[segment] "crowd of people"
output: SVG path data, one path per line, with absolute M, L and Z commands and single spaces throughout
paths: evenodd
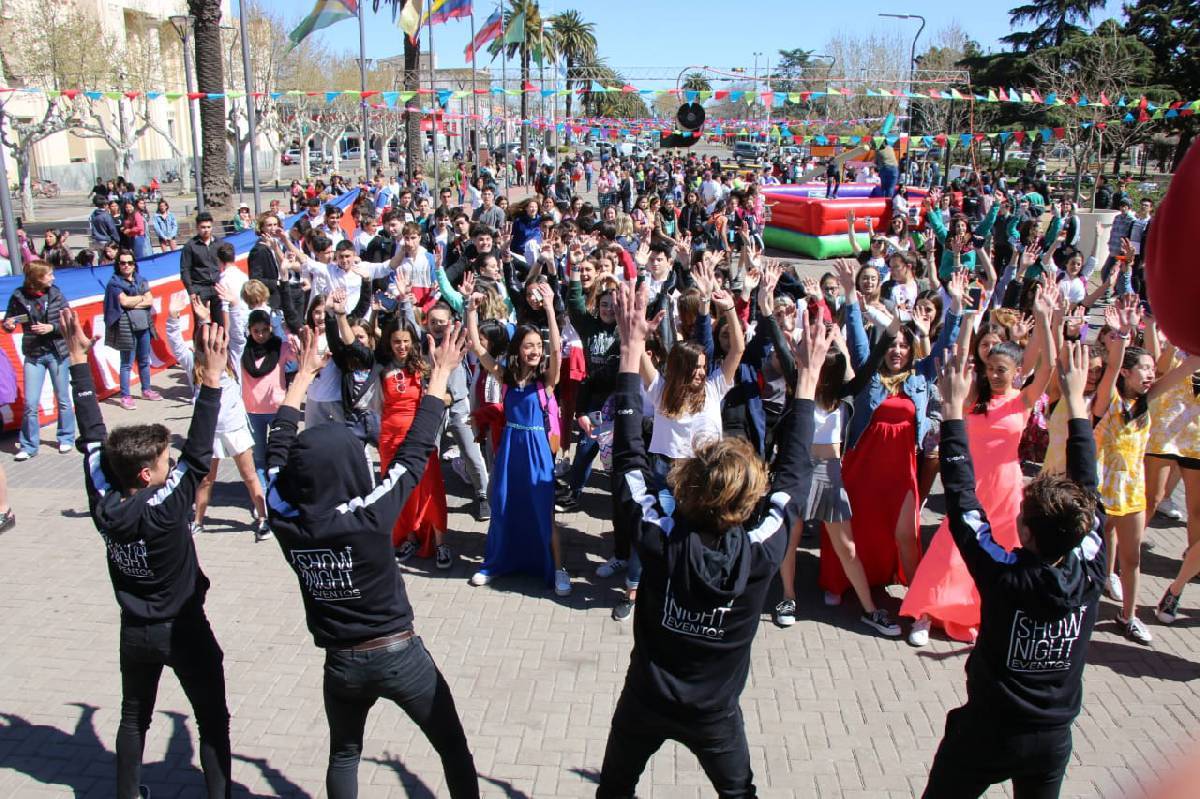
M 468 747 L 445 682 L 418 639 L 398 564 L 421 558 L 452 570 L 445 462 L 468 493 L 474 518 L 488 523 L 485 556 L 468 578 L 473 587 L 529 574 L 563 597 L 576 588 L 555 517 L 578 508 L 589 485 L 611 495 L 612 556 L 594 570 L 600 580 L 623 574 L 626 591 L 611 616 L 634 623 L 634 653 L 600 778 L 599 796 L 631 796 L 645 763 L 666 737 L 695 750 L 722 796 L 753 795 L 738 704 L 760 615 L 787 629 L 797 621 L 796 551 L 807 526 L 819 528 L 819 585 L 829 606 L 853 592 L 864 631 L 894 639 L 905 632 L 878 589 L 901 583 L 909 644 L 926 646 L 932 630 L 977 645 L 968 667 L 968 706 L 952 713 L 927 796 L 969 796 L 1012 777 L 1021 796 L 1057 796 L 1079 703 L 1082 663 L 1101 591 L 1115 603 L 1122 634 L 1144 646 L 1153 639 L 1139 608 L 1151 603 L 1161 624 L 1177 619 L 1182 590 L 1200 565 L 1200 357 L 1177 350 L 1155 326 L 1141 272 L 1153 204 L 1122 201 L 1104 250 L 1098 224 L 1088 253 L 1073 201 L 1049 196 L 1034 178 L 1011 184 L 987 171 L 909 201 L 898 166 L 876 162 L 890 212 L 867 223 L 871 243 L 814 280 L 764 255 L 761 234 L 771 206 L 763 188 L 790 177 L 785 163 L 744 171 L 693 154 L 537 166 L 528 198 L 510 203 L 485 176 L 470 191 L 378 175 L 348 201 L 343 190 L 291 193 L 298 216 L 287 228 L 277 209 L 240 223 L 258 234 L 244 273 L 207 212 L 195 216 L 196 235 L 179 244 L 183 291 L 170 302 L 166 336 L 196 405 L 182 460 L 170 467 L 165 427 L 103 428 L 86 367 L 88 341 L 54 284 L 54 263 L 34 259 L 8 306 L 5 329 L 21 327 L 27 397 L 50 374 L 59 397 L 59 449 L 77 445 L 72 385 L 94 516 L 104 535 L 125 626 L 158 625 L 130 647 L 145 674 L 128 682 L 118 752 L 121 798 L 136 796 L 140 745 L 163 662 L 211 699 L 199 724 L 210 796 L 228 790 L 228 724 L 219 651 L 202 613 L 205 586 L 193 552 L 220 459 L 234 460 L 253 509 L 255 540 L 276 537 L 299 581 L 313 639 L 327 650 L 326 701 L 331 729 L 329 795 L 352 796 L 367 709 L 379 696 L 399 701 L 435 745 L 454 796 L 477 794 Z M 149 401 L 153 298 L 137 267 L 148 239 L 143 206 L 115 201 L 120 217 L 104 307 L 105 343 L 121 352 L 121 405 L 130 409 L 133 364 Z M 1138 593 L 1145 524 L 1181 480 L 1188 503 L 1188 544 L 1177 579 L 1156 603 Z M 985 769 L 967 743 L 999 711 L 1017 741 Z M 919 522 L 941 464 L 947 514 L 924 552 Z M 18 460 L 38 454 L 37 408 L 26 414 Z M 187 654 L 172 649 L 171 624 L 194 633 Z M 112 202 L 98 197 L 96 214 L 107 231 Z M 415 675 L 402 683 L 378 676 L 398 667 Z M 595 178 L 597 205 L 575 193 Z

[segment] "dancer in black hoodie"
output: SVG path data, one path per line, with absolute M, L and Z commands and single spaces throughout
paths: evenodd
M 1025 487 L 1018 524 L 1021 546 L 1009 552 L 995 542 L 976 493 L 962 410 L 974 379 L 968 354 L 955 352 L 944 369 L 940 387 L 944 400 L 940 455 L 950 531 L 981 596 L 981 622 L 977 642 L 967 661 L 967 703 L 947 714 L 945 734 L 935 757 L 924 799 L 961 799 L 980 796 L 993 784 L 1012 780 L 1014 799 L 1052 799 L 1058 796 L 1072 748 L 1071 725 L 1081 709 L 1083 671 L 1105 573 L 1103 508 L 1098 499 L 1095 443 L 1083 394 L 1087 376 L 1087 352 L 1079 342 L 1065 342 L 1061 353 L 1059 376 L 1068 410 L 1067 475 L 1041 474 Z
M 667 479 L 671 491 L 653 495 L 646 489 L 652 477 L 642 438 L 642 401 L 639 369 L 648 332 L 646 286 L 635 292 L 622 285 L 617 305 L 622 355 L 617 383 L 614 447 L 614 481 L 618 511 L 633 535 L 644 569 L 636 602 L 634 645 L 626 683 L 615 711 L 596 797 L 632 797 L 645 764 L 666 739 L 678 740 L 695 754 L 721 797 L 755 796 L 744 724 L 738 702 L 748 675 L 751 644 L 764 609 L 767 592 L 783 558 L 792 524 L 797 521 L 812 477 L 813 394 L 832 336 L 820 321 L 808 328 L 797 356 L 799 369 L 793 409 L 781 420 L 774 480 L 768 485 L 766 466 L 744 439 L 728 438 L 698 446 L 692 458 L 676 461 Z
M 170 432 L 161 424 L 119 427 L 108 435 L 96 397 L 87 354 L 91 344 L 73 309 L 62 310 L 59 321 L 69 352 L 73 392 L 80 434 L 76 444 L 85 457 L 84 474 L 91 516 L 105 544 L 110 578 L 121 610 L 120 653 L 122 708 L 116 743 L 118 799 L 150 795 L 139 787 L 145 734 L 151 722 L 162 667 L 172 667 L 193 707 L 200 736 L 200 758 L 210 799 L 231 796 L 231 753 L 222 654 L 202 607 L 209 584 L 198 563 L 189 521 L 197 487 L 210 470 L 221 392 L 221 377 L 227 366 L 228 335 L 220 325 L 201 325 L 197 331 L 195 354 L 201 382 L 188 435 L 177 466 L 170 460 Z
M 341 425 L 323 425 L 296 432 L 303 413 L 299 409 L 311 383 L 327 359 L 318 354 L 315 331 L 305 330 L 300 366 L 271 427 L 268 454 L 268 518 L 286 559 L 298 577 L 309 629 L 317 645 L 325 649 L 324 701 L 331 734 L 326 786 L 330 799 L 351 799 L 357 796 L 357 773 L 368 712 L 380 697 L 395 701 L 421 729 L 442 759 L 449 794 L 455 799 L 480 795 L 473 760 L 448 686 L 413 627 L 413 613 L 392 548 L 391 528 L 425 469 L 441 426 L 448 378 L 464 357 L 465 338 L 457 325 L 429 350 L 433 365 L 425 395 L 404 441 L 377 486 L 353 431 Z

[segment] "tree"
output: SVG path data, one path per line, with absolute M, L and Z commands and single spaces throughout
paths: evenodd
M 1137 0 L 1124 6 L 1127 17 L 1126 32 L 1144 44 L 1153 56 L 1154 71 L 1158 81 L 1170 90 L 1173 99 L 1193 100 L 1200 96 L 1200 14 L 1197 13 L 1194 0 Z M 1181 116 L 1171 120 L 1164 120 L 1164 124 L 1173 127 L 1179 134 L 1174 153 L 1172 169 L 1176 169 L 1200 127 L 1200 115 Z
M 572 115 L 574 93 L 569 91 L 574 87 L 587 85 L 579 75 L 579 66 L 595 57 L 597 46 L 594 23 L 584 21 L 579 12 L 574 10 L 567 10 L 556 15 L 550 19 L 557 54 L 563 59 L 566 68 L 565 87 L 569 92 L 566 96 L 566 114 L 569 119 Z
M 612 118 L 644 118 L 649 116 L 649 111 L 640 94 L 621 92 L 588 92 L 583 95 L 582 103 L 586 112 L 593 116 Z M 623 86 L 627 84 L 627 80 L 605 63 L 602 59 L 597 58 L 581 66 L 582 73 L 588 76 L 588 81 L 594 81 L 606 87 Z
M 1068 37 L 1085 31 L 1076 22 L 1089 22 L 1091 13 L 1106 6 L 1105 0 L 1032 0 L 1027 4 L 1010 10 L 1010 25 L 1014 27 L 1031 22 L 1038 23 L 1032 31 L 1017 31 L 1000 38 L 1004 42 L 1011 45 L 1014 51 L 1031 52 L 1050 47 L 1057 48 L 1064 45 Z
M 111 71 L 111 54 L 116 51 L 115 38 L 101 31 L 98 19 L 73 5 L 53 0 L 36 0 L 28 7 L 28 13 L 0 19 L 0 68 L 8 85 L 15 88 L 38 88 L 48 92 L 94 87 L 107 81 Z M 0 108 L 5 111 L 5 123 L 0 130 L 0 143 L 11 152 L 16 163 L 22 216 L 31 220 L 34 214 L 31 171 L 33 148 L 37 143 L 74 127 L 85 102 L 84 98 L 47 97 L 43 102 L 25 94 L 3 93 L 0 97 Z M 21 107 L 21 114 L 13 114 L 14 107 Z
M 811 59 L 815 51 L 796 48 L 788 50 L 778 50 L 779 61 L 773 72 L 772 88 L 778 97 L 813 89 L 804 80 L 815 67 L 824 66 L 824 78 L 829 78 L 830 64 L 821 65 Z M 787 117 L 806 115 L 812 110 L 814 104 L 810 101 L 793 102 L 785 99 L 781 106 L 781 115 Z
M 208 95 L 199 99 L 203 155 L 201 171 L 201 184 L 205 206 L 214 209 L 224 209 L 230 204 L 231 187 L 228 165 L 224 93 L 225 85 L 220 23 L 221 19 L 221 0 L 188 0 L 189 11 L 194 17 L 195 64 L 198 92 Z
M 837 71 L 852 81 L 860 81 L 869 86 L 899 88 L 908 81 L 910 44 L 896 29 L 889 29 L 886 33 L 877 31 L 856 35 L 845 31 L 838 32 L 825 43 L 824 52 L 836 60 Z M 834 98 L 838 105 L 830 106 L 829 116 L 843 115 L 853 119 L 880 118 L 899 110 L 899 99 L 892 97 L 867 97 L 864 92 L 849 98 Z M 859 132 L 868 132 L 865 128 Z
M 685 91 L 711 92 L 712 88 L 711 84 L 707 77 L 701 72 L 691 72 L 684 77 L 681 88 Z
M 501 47 L 507 47 L 507 58 L 519 58 L 522 89 L 520 96 L 520 114 L 522 119 L 529 119 L 528 94 L 523 88 L 529 84 L 531 62 L 536 61 L 540 64 L 547 59 L 553 60 L 554 46 L 553 31 L 547 31 L 542 19 L 539 6 L 536 0 L 512 0 L 509 10 L 505 12 L 503 25 L 505 33 L 496 43 L 496 49 L 488 48 L 495 55 Z M 521 125 L 521 150 L 528 151 L 528 125 Z M 506 43 L 510 37 L 520 37 L 517 41 Z

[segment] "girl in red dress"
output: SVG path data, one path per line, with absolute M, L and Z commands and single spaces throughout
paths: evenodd
M 389 363 L 380 375 L 382 407 L 379 447 L 382 464 L 390 464 L 393 455 L 407 434 L 424 394 L 430 368 L 421 353 L 419 332 L 399 321 L 391 321 L 385 326 L 383 339 L 390 355 Z M 397 561 L 404 562 L 414 555 L 426 558 L 436 555 L 436 564 L 439 569 L 449 569 L 453 564 L 453 555 L 443 539 L 447 524 L 446 493 L 437 449 L 430 456 L 428 464 L 420 482 L 409 498 L 393 528 L 393 539 Z

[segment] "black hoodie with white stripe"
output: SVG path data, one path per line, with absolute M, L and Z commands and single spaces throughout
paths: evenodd
M 785 554 L 791 526 L 801 517 L 801 501 L 808 494 L 813 466 L 810 453 L 814 421 L 812 400 L 797 400 L 781 420 L 774 478 L 767 499 L 746 525 L 730 529 L 710 548 L 685 519 L 673 515 L 675 500 L 666 489 L 655 496 L 648 487 L 651 478 L 642 436 L 642 402 L 639 375 L 621 372 L 617 380 L 614 462 L 618 514 L 635 534 L 634 544 L 645 569 L 637 593 L 633 652 L 625 686 L 643 702 L 680 717 L 703 719 L 727 713 L 736 706 L 748 676 L 751 644 L 758 627 L 770 585 Z
M 301 411 L 283 405 L 271 425 L 268 450 L 268 519 L 288 563 L 297 575 L 309 628 L 318 647 L 342 648 L 412 629 L 413 613 L 400 571 L 395 565 L 391 534 L 393 525 L 414 488 L 418 485 L 433 450 L 445 409 L 442 399 L 425 395 L 413 422 L 378 486 L 368 467 L 361 442 L 343 425 L 323 425 L 297 432 Z
M 195 401 L 190 429 L 179 460 L 162 486 L 150 487 L 126 496 L 106 463 L 104 448 L 107 432 L 95 393 L 89 364 L 71 365 L 71 381 L 80 434 L 76 445 L 84 455 L 85 482 L 92 518 L 105 543 L 109 575 L 124 619 L 145 623 L 172 620 L 193 603 L 202 605 L 209 583 L 199 565 L 190 528 L 191 512 L 197 486 L 209 472 L 222 390 L 202 385 Z

